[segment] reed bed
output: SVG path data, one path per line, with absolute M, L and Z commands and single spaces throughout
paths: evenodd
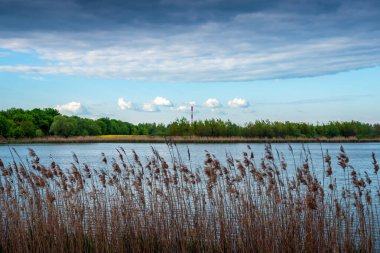
M 180 155 L 174 144 L 169 144 L 170 159 L 166 160 L 153 148 L 151 154 L 142 160 L 134 150 L 129 156 L 122 147 L 117 149 L 119 157 L 110 159 L 101 153 L 98 168 L 91 168 L 74 154 L 71 168 L 62 168 L 53 161 L 45 165 L 33 150 L 29 150 L 29 160 L 23 161 L 13 149 L 14 161 L 10 164 L 5 164 L 0 160 L 1 177 L 0 184 L 0 252 L 305 252 L 373 252 L 380 250 L 379 245 L 379 167 L 374 153 L 369 164 L 373 169 L 365 172 L 357 170 L 350 165 L 348 156 L 342 146 L 338 159 L 338 164 L 333 164 L 328 151 L 323 154 L 324 168 L 314 168 L 309 155 L 305 150 L 302 162 L 286 161 L 283 155 L 272 149 L 271 145 L 266 145 L 264 157 L 257 160 L 249 145 L 239 160 L 227 154 L 223 163 L 206 150 L 204 165 L 197 167 L 192 166 L 190 153 Z M 336 179 L 337 174 L 345 176 L 340 186 Z
M 357 143 L 380 142 L 380 138 L 368 138 L 346 137 L 331 137 L 333 138 L 321 137 L 312 138 L 304 137 L 288 137 L 284 138 L 278 137 L 269 138 L 253 137 L 255 138 L 247 137 L 222 137 L 188 136 L 160 136 L 138 135 L 102 135 L 100 136 L 77 136 L 67 137 L 51 136 L 28 138 L 20 138 L 16 139 L 12 138 L 5 139 L 0 136 L 0 144 L 19 143 L 98 143 L 102 142 L 109 143 L 165 143 L 169 142 L 182 143 L 269 143 L 313 143 L 317 142 L 322 143 Z

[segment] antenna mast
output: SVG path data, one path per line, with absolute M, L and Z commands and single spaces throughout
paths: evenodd
M 193 104 L 191 107 L 191 124 L 193 124 Z

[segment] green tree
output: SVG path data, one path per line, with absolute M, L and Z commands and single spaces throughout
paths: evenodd
M 25 137 L 33 137 L 35 136 L 36 128 L 33 122 L 29 120 L 25 120 L 20 122 L 19 126 L 22 130 L 22 133 L 23 131 Z
M 57 136 L 63 136 L 65 137 L 74 136 L 77 126 L 75 120 L 66 116 L 63 116 L 59 115 L 55 117 L 54 118 L 53 122 L 50 128 L 50 133 Z
M 11 124 L 10 120 L 9 120 L 5 117 L 2 115 L 0 115 L 0 136 L 5 137 L 9 137 L 10 127 L 11 129 Z

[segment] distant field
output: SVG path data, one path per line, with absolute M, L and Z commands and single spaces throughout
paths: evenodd
M 138 135 L 101 135 L 97 137 L 102 138 L 109 139 L 122 138 L 129 138 L 142 137 Z
M 380 138 L 373 138 L 359 139 L 355 137 L 351 137 L 345 138 L 341 137 L 329 138 L 324 137 L 322 138 L 255 138 L 233 137 L 211 137 L 189 136 L 172 136 L 168 137 L 158 136 L 136 135 L 102 135 L 98 136 L 91 136 L 67 137 L 59 137 L 55 136 L 32 138 L 10 139 L 0 139 L 0 143 L 77 143 L 84 143 L 107 142 L 134 142 L 157 143 L 164 143 L 170 141 L 181 143 L 263 143 L 267 142 L 276 143 L 286 143 L 291 142 L 295 143 L 320 142 L 333 142 L 337 143 L 358 142 L 380 142 Z

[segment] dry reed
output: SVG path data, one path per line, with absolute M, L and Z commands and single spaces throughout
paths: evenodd
M 128 156 L 123 148 L 117 148 L 119 158 L 109 158 L 103 153 L 99 159 L 99 168 L 91 168 L 74 154 L 71 168 L 63 169 L 53 161 L 50 165 L 43 165 L 36 153 L 30 149 L 30 162 L 16 159 L 9 166 L 0 160 L 1 177 L 0 184 L 0 252 L 243 252 L 373 252 L 379 249 L 379 215 L 377 205 L 380 196 L 378 172 L 379 168 L 375 155 L 371 155 L 373 170 L 362 175 L 351 166 L 344 149 L 340 150 L 337 169 L 332 163 L 328 151 L 324 156 L 324 173 L 317 173 L 308 154 L 305 150 L 303 162 L 291 168 L 282 154 L 274 152 L 269 144 L 265 147 L 265 156 L 257 162 L 250 146 L 239 160 L 227 155 L 225 164 L 206 151 L 203 168 L 193 168 L 179 155 L 175 145 L 169 144 L 170 161 L 166 161 L 156 150 L 152 149 L 152 155 L 144 161 L 133 151 L 132 156 Z M 343 185 L 337 185 L 335 175 L 338 169 L 343 171 L 344 177 Z M 188 161 L 192 157 L 188 151 Z
M 279 137 L 269 138 L 263 138 L 255 137 L 257 138 L 239 137 L 212 137 L 190 136 L 158 136 L 136 135 L 112 135 L 108 136 L 83 136 L 65 137 L 53 136 L 29 138 L 11 139 L 13 138 L 5 139 L 0 137 L 0 143 L 100 143 L 98 142 L 112 143 L 165 143 L 169 140 L 178 143 L 269 143 L 311 143 L 315 142 L 332 143 L 357 143 L 380 142 L 380 138 L 368 138 L 346 137 L 335 137 L 331 138 L 323 137 L 314 138 L 300 137 L 291 137 L 283 138 Z

